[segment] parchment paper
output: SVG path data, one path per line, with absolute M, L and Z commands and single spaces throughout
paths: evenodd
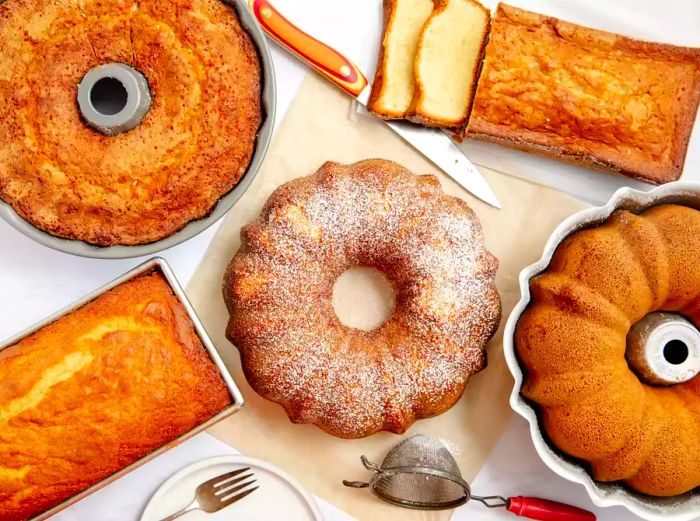
M 503 305 L 503 317 L 501 328 L 488 347 L 488 367 L 470 380 L 463 398 L 449 411 L 437 417 L 416 422 L 404 436 L 421 432 L 443 438 L 453 450 L 465 480 L 474 477 L 502 432 L 511 412 L 507 401 L 513 383 L 502 354 L 502 326 L 518 297 L 518 272 L 539 257 L 546 239 L 557 223 L 585 205 L 555 191 L 491 171 L 482 170 L 504 206 L 500 211 L 486 206 L 459 187 L 380 122 L 364 118 L 350 120 L 350 99 L 312 73 L 302 86 L 277 133 L 262 169 L 245 195 L 229 214 L 188 286 L 187 293 L 211 337 L 222 353 L 247 401 L 242 411 L 211 429 L 210 433 L 244 453 L 274 463 L 295 477 L 309 490 L 361 520 L 448 520 L 451 513 L 414 511 L 384 504 L 367 491 L 344 488 L 342 479 L 366 479 L 370 474 L 361 467 L 359 457 L 363 454 L 380 463 L 387 451 L 404 437 L 383 432 L 360 440 L 336 439 L 314 426 L 292 424 L 280 406 L 262 399 L 249 387 L 242 373 L 237 351 L 224 336 L 228 315 L 222 298 L 221 283 L 225 267 L 240 245 L 239 229 L 255 217 L 271 192 L 287 180 L 312 173 L 327 159 L 347 163 L 367 158 L 380 157 L 397 161 L 417 174 L 437 174 L 445 191 L 467 201 L 481 219 L 489 249 L 500 259 L 497 282 Z

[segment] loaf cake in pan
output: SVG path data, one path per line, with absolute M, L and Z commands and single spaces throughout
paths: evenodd
M 690 135 L 700 98 L 700 50 L 647 42 L 584 27 L 506 5 L 500 4 L 496 12 L 468 127 L 468 136 L 499 143 L 621 173 L 655 183 L 663 183 L 678 179 L 682 172 Z
M 232 398 L 219 370 L 202 343 L 185 309 L 161 273 L 151 270 L 115 287 L 92 301 L 0 351 L 0 520 L 21 521 L 42 513 L 138 460 L 212 418 L 231 404 Z

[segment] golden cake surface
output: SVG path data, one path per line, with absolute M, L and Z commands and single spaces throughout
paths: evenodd
M 0 5 L 0 108 L 0 197 L 12 206 L 19 215 L 50 234 L 101 245 L 148 243 L 167 237 L 194 220 L 209 215 L 219 198 L 234 187 L 249 166 L 261 120 L 261 74 L 258 54 L 248 34 L 242 29 L 234 10 L 219 0 L 53 0 L 8 0 Z M 141 124 L 131 131 L 112 137 L 100 134 L 83 122 L 76 100 L 78 83 L 91 68 L 110 62 L 126 63 L 145 75 L 150 87 L 153 104 Z
M 640 41 L 615 34 L 584 27 L 506 5 L 500 4 L 496 12 L 468 129 L 471 136 L 615 171 L 657 183 L 674 180 L 681 176 L 690 134 L 700 98 L 700 50 Z
M 183 307 L 161 275 L 154 273 L 140 276 L 113 289 L 91 302 L 0 352 L 0 518 L 4 521 L 22 521 L 53 507 L 201 424 L 225 408 L 231 401 L 226 385 L 204 347 Z

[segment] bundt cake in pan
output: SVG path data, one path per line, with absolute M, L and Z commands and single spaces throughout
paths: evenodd
M 603 482 L 622 481 L 633 490 L 652 496 L 675 496 L 700 487 L 700 380 L 696 368 L 674 385 L 660 385 L 644 378 L 629 360 L 630 329 L 652 313 L 662 311 L 679 315 L 697 327 L 700 321 L 700 211 L 680 204 L 660 204 L 637 213 L 623 209 L 616 210 L 602 224 L 573 233 L 558 245 L 547 268 L 529 281 L 530 302 L 515 326 L 515 349 L 524 374 L 521 394 L 536 404 L 541 426 L 551 443 L 566 454 L 587 462 L 594 479 Z
M 249 165 L 262 119 L 260 62 L 257 49 L 241 26 L 234 8 L 219 0 L 8 0 L 0 4 L 0 170 L 0 196 L 20 216 L 48 234 L 104 246 L 145 244 L 170 236 L 191 221 L 207 216 L 220 198 L 235 186 Z M 125 64 L 140 72 L 148 82 L 151 98 L 150 110 L 135 129 L 113 136 L 103 135 L 83 121 L 77 101 L 78 86 L 87 73 L 102 64 Z
M 403 433 L 415 420 L 443 413 L 459 399 L 470 376 L 486 367 L 485 345 L 497 329 L 500 317 L 500 301 L 494 282 L 498 261 L 485 249 L 480 222 L 465 202 L 443 193 L 435 176 L 416 176 L 398 164 L 374 158 L 349 165 L 327 162 L 314 174 L 285 183 L 271 195 L 258 218 L 241 230 L 242 246 L 232 260 L 224 277 L 224 295 L 230 314 L 227 335 L 240 351 L 244 372 L 251 386 L 262 396 L 283 405 L 293 423 L 313 423 L 339 438 L 358 438 L 382 430 Z M 334 312 L 332 296 L 334 282 L 345 270 L 359 265 L 381 269 L 396 291 L 395 311 L 382 325 L 368 332 L 343 325 Z

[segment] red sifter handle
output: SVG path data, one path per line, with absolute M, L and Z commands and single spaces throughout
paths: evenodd
M 515 496 L 508 499 L 507 510 L 519 516 L 544 521 L 595 521 L 597 517 L 593 513 L 576 507 L 545 499 L 530 497 Z

